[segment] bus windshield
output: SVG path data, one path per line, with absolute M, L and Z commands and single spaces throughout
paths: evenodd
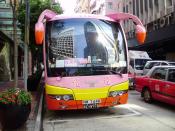
M 126 50 L 124 38 L 123 33 L 119 24 L 115 22 L 108 21 L 96 19 L 86 18 L 73 18 L 71 19 L 63 19 L 54 21 L 50 21 L 46 23 L 46 54 L 47 74 L 49 77 L 62 76 L 79 76 L 98 75 L 102 75 L 111 74 L 111 70 L 113 71 L 120 68 L 120 72 L 124 70 L 126 74 L 126 68 L 127 64 L 126 59 Z

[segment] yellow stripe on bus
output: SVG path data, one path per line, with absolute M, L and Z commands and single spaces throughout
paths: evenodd
M 91 100 L 95 99 L 104 98 L 108 97 L 109 91 L 125 90 L 129 90 L 128 89 L 129 84 L 128 81 L 118 84 L 114 85 L 115 86 L 110 86 L 99 88 L 91 88 L 81 89 L 77 88 L 71 89 L 61 87 L 46 85 L 46 93 L 49 94 L 53 94 L 57 95 L 62 94 L 73 94 L 76 100 Z

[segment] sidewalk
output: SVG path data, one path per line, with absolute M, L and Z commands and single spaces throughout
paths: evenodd
M 31 112 L 27 121 L 24 126 L 19 129 L 15 130 L 12 131 L 34 131 L 36 118 L 37 116 L 39 105 L 40 98 L 42 91 L 43 85 L 44 87 L 43 82 L 43 80 L 41 80 L 38 86 L 36 91 L 30 92 L 32 96 Z M 10 82 L 0 82 L 0 92 L 8 88 L 12 88 L 13 86 L 13 81 L 8 81 Z M 19 80 L 18 82 L 18 86 L 21 90 L 22 89 L 24 88 L 24 84 L 23 80 Z M 1 131 L 1 127 L 0 126 L 0 131 Z

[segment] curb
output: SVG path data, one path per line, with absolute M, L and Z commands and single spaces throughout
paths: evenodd
M 42 129 L 42 116 L 43 108 L 42 110 L 43 106 L 43 93 L 44 87 L 42 87 L 41 96 L 40 97 L 38 110 L 36 119 L 34 129 L 34 131 L 41 131 Z

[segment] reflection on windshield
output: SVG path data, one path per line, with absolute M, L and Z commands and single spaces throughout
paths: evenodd
M 87 46 L 84 49 L 84 56 L 85 58 L 89 58 L 91 64 L 92 63 L 108 64 L 107 57 L 108 59 L 108 51 L 105 46 L 105 45 L 102 44 L 102 41 L 101 43 L 98 37 L 98 33 L 97 30 L 95 26 L 92 22 L 89 21 L 84 24 L 84 29 Z
M 118 24 L 116 23 L 94 19 L 87 19 L 71 19 L 52 21 L 48 22 L 46 26 L 46 50 L 48 74 L 52 76 L 53 72 L 58 72 L 58 68 L 62 69 L 75 68 L 73 69 L 80 68 L 84 68 L 95 67 L 100 66 L 113 68 L 120 67 L 126 67 L 126 52 L 125 45 L 122 33 Z

